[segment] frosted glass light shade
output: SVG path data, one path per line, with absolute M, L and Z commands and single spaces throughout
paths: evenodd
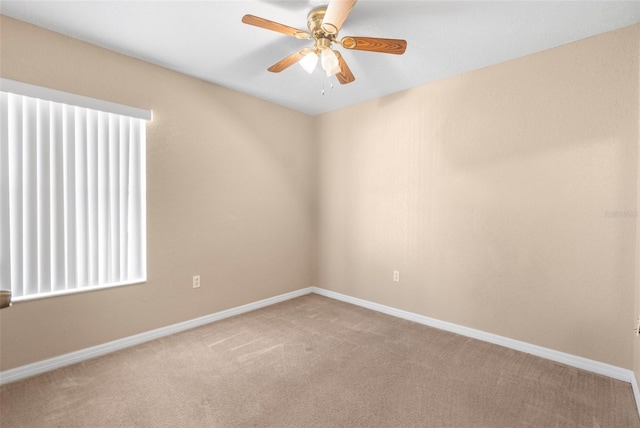
M 331 49 L 327 48 L 322 50 L 321 55 L 321 64 L 324 71 L 326 72 L 327 76 L 331 76 L 336 74 L 340 72 L 341 70 L 339 65 L 339 61 L 335 53 Z
M 299 63 L 304 70 L 311 74 L 314 70 L 318 61 L 318 57 L 316 53 L 314 52 L 309 52 L 301 59 Z

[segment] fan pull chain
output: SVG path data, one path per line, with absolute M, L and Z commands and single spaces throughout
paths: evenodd
M 324 97 L 325 93 L 325 83 L 326 77 L 323 73 L 322 78 L 322 88 L 321 93 Z M 334 79 L 332 78 L 335 76 L 329 76 L 329 89 L 331 89 L 331 91 L 334 87 L 334 82 L 333 84 Z

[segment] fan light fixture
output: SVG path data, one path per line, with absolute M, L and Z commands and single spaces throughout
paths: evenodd
M 304 70 L 310 74 L 314 71 L 319 59 L 322 68 L 326 75 L 330 77 L 340 73 L 341 70 L 338 58 L 334 51 L 328 48 L 320 49 L 320 55 L 314 51 L 310 51 L 303 56 L 299 63 Z
M 345 49 L 385 53 L 389 54 L 402 55 L 405 51 L 407 44 L 406 40 L 369 37 L 348 36 L 338 40 L 338 33 L 357 0 L 329 0 L 329 4 L 325 6 L 319 6 L 310 11 L 307 16 L 307 25 L 309 32 L 253 15 L 244 15 L 242 19 L 243 23 L 273 31 L 302 40 L 309 40 L 314 42 L 313 46 L 301 49 L 286 57 L 269 67 L 268 71 L 278 73 L 298 62 L 309 73 L 313 73 L 319 60 L 323 71 L 328 77 L 335 76 L 340 84 L 347 84 L 353 82 L 355 78 L 340 51 L 332 49 L 332 43 L 338 45 Z

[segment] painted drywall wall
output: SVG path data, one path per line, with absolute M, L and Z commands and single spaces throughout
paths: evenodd
M 148 284 L 138 285 L 20 303 L 0 312 L 1 370 L 8 369 L 302 288 L 313 284 L 315 193 L 315 162 L 314 145 L 307 137 L 312 134 L 312 119 L 304 115 L 6 17 L 0 16 L 0 73 L 2 77 L 152 110 L 154 117 L 147 129 Z M 201 289 L 191 289 L 191 275 L 201 274 Z
M 633 367 L 633 337 L 636 218 L 626 214 L 636 209 L 638 149 L 638 25 L 319 116 L 319 287 L 629 369 Z M 392 270 L 400 271 L 400 282 L 393 282 Z
M 4 370 L 296 289 L 310 284 L 627 368 L 634 366 L 640 380 L 640 353 L 628 333 L 632 313 L 635 220 L 614 215 L 635 206 L 638 130 L 638 27 L 629 28 L 321 116 L 313 119 L 203 82 L 4 17 L 0 16 L 0 76 L 154 110 L 154 120 L 148 127 L 148 193 L 149 283 L 142 285 L 22 303 L 0 313 L 0 369 Z M 189 288 L 192 274 L 202 274 L 202 289 Z M 318 215 L 318 257 L 314 249 L 316 211 Z M 307 137 L 319 132 L 320 152 Z M 399 284 L 392 281 L 392 269 L 401 271 Z M 316 200 L 316 166 L 319 192 Z
M 636 205 L 636 266 L 635 303 L 635 313 L 636 319 L 634 320 L 636 324 L 636 328 L 640 330 L 640 196 L 638 193 L 640 193 L 640 110 L 637 117 L 638 123 L 638 139 L 637 143 L 638 151 L 637 158 L 638 172 L 637 176 Z M 640 385 L 640 331 L 635 336 L 634 347 L 634 370 L 637 384 Z M 640 42 L 639 40 L 637 55 L 640 64 Z M 638 69 L 638 84 L 640 87 L 640 66 Z M 638 95 L 638 104 L 640 107 L 640 89 Z M 640 408 L 640 403 L 637 402 L 639 410 Z M 640 38 L 640 31 L 637 36 Z

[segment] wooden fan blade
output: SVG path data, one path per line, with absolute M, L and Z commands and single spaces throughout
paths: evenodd
M 339 60 L 340 72 L 336 74 L 336 77 L 341 84 L 347 84 L 353 82 L 355 78 L 342 56 L 338 51 L 334 51 Z
M 278 32 L 287 35 L 301 39 L 309 39 L 310 35 L 308 32 L 291 27 L 285 25 L 252 15 L 247 14 L 243 16 L 242 21 L 243 23 L 266 29 Z
M 328 5 L 322 22 L 321 27 L 326 33 L 335 35 L 339 32 L 342 26 L 356 2 L 356 0 L 331 0 Z
M 348 49 L 369 51 L 401 55 L 405 52 L 408 43 L 404 40 L 398 39 L 370 38 L 372 37 L 358 37 L 346 36 L 339 42 L 344 48 Z
M 289 67 L 294 64 L 300 61 L 304 56 L 307 53 L 308 49 L 303 49 L 290 55 L 268 68 L 268 71 L 278 73 Z

